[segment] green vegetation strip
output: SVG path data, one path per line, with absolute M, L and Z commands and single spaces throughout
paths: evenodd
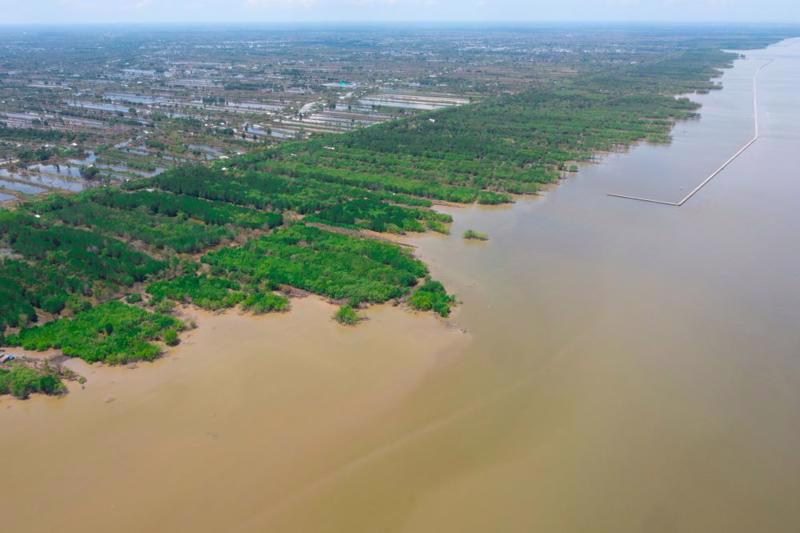
M 270 235 L 251 240 L 241 247 L 221 249 L 205 255 L 201 261 L 210 265 L 213 274 L 233 278 L 245 283 L 256 283 L 268 281 L 305 290 L 337 300 L 346 300 L 355 305 L 364 302 L 377 303 L 404 296 L 427 271 L 425 265 L 399 246 L 385 242 L 339 234 L 298 224 L 277 231 Z
M 161 349 L 152 341 L 163 340 L 165 335 L 173 336 L 176 331 L 182 328 L 181 322 L 170 316 L 154 313 L 116 301 L 111 301 L 89 310 L 78 313 L 74 318 L 64 318 L 36 327 L 23 329 L 17 334 L 11 335 L 4 340 L 8 346 L 20 346 L 25 349 L 34 350 L 58 349 L 66 355 L 80 358 L 90 362 L 102 361 L 111 364 L 122 364 L 135 361 L 156 359 Z
M 476 104 L 417 115 L 340 135 L 322 136 L 244 155 L 212 166 L 181 166 L 152 178 L 131 181 L 122 188 L 107 187 L 70 196 L 60 195 L 25 203 L 15 211 L 0 211 L 0 335 L 6 334 L 6 343 L 39 350 L 54 348 L 89 361 L 122 362 L 153 358 L 159 354 L 158 340 L 174 345 L 181 324 L 170 316 L 145 310 L 146 305 L 167 313 L 175 302 L 190 302 L 213 310 L 239 305 L 257 312 L 284 310 L 289 302 L 274 291 L 281 286 L 303 289 L 352 306 L 405 298 L 413 308 L 447 316 L 455 301 L 437 281 L 418 282 L 428 274 L 426 266 L 397 245 L 346 234 L 361 229 L 396 233 L 431 230 L 447 233 L 450 217 L 431 210 L 432 201 L 495 203 L 510 202 L 513 194 L 530 194 L 591 154 L 642 140 L 667 142 L 673 121 L 695 115 L 698 105 L 676 95 L 715 87 L 709 80 L 736 56 L 701 43 L 692 50 L 677 50 L 637 64 L 627 64 L 597 74 L 584 74 L 516 94 L 487 98 Z M 284 216 L 346 230 L 333 232 L 302 224 L 284 225 Z M 19 139 L 39 136 L 32 130 L 14 130 Z M 210 272 L 201 274 L 195 255 L 200 253 Z M 130 306 L 116 300 L 127 293 Z M 141 298 L 142 287 L 150 295 L 147 302 Z M 466 238 L 482 238 L 476 231 Z
M 0 368 L 0 395 L 9 394 L 21 399 L 26 399 L 30 394 L 37 393 L 52 395 L 58 394 L 66 390 L 55 372 L 44 371 L 27 367 L 19 364 L 14 364 L 7 368 Z

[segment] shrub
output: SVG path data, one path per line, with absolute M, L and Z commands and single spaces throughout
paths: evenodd
M 175 346 L 179 344 L 180 340 L 176 328 L 170 328 L 165 331 L 163 335 L 163 339 L 165 343 L 169 346 Z
M 130 306 L 119 301 L 110 301 L 89 310 L 79 313 L 73 318 L 62 318 L 37 327 L 23 329 L 17 334 L 8 337 L 6 341 L 9 345 L 22 347 L 26 349 L 41 351 L 53 348 L 61 350 L 64 355 L 81 358 L 89 362 L 101 361 L 111 364 L 120 364 L 140 360 L 151 360 L 159 356 L 159 348 L 150 341 L 161 339 L 167 330 L 180 328 L 181 324 L 177 319 L 161 314 L 148 312 L 141 308 Z
M 478 232 L 469 228 L 463 235 L 463 238 L 469 240 L 475 240 L 486 241 L 488 240 L 488 236 L 486 233 Z
M 343 305 L 338 309 L 334 315 L 334 319 L 341 324 L 348 325 L 355 325 L 362 319 L 353 308 L 349 305 Z
M 160 281 L 150 284 L 146 290 L 152 296 L 157 308 L 162 305 L 172 305 L 168 300 L 183 302 L 191 302 L 200 307 L 211 310 L 215 310 L 233 307 L 243 300 L 244 296 L 237 282 L 220 277 L 214 277 L 203 275 L 187 274 L 165 281 Z
M 52 395 L 62 393 L 65 389 L 59 378 L 53 373 L 47 370 L 42 370 L 30 368 L 16 363 L 10 370 L 0 369 L 0 395 L 9 394 L 21 399 L 27 399 L 31 393 L 42 393 Z
M 133 304 L 134 303 L 138 303 L 142 301 L 142 296 L 138 293 L 131 293 L 133 294 L 128 294 L 125 299 L 127 303 Z
M 455 303 L 455 298 L 447 293 L 440 282 L 429 279 L 413 293 L 409 301 L 412 308 L 423 311 L 433 311 L 444 317 L 449 316 L 452 305 Z
M 156 312 L 164 315 L 169 314 L 173 312 L 175 308 L 175 302 L 168 300 L 163 300 L 157 302 L 154 308 Z
M 285 297 L 274 293 L 269 292 L 267 293 L 255 293 L 248 296 L 243 303 L 243 308 L 258 314 L 275 311 L 283 311 L 287 309 L 289 305 L 289 300 Z

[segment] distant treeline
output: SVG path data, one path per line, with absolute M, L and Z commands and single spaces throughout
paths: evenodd
M 510 194 L 535 193 L 541 184 L 556 180 L 569 162 L 589 158 L 595 153 L 641 140 L 667 142 L 673 121 L 693 116 L 699 105 L 677 95 L 696 90 L 707 90 L 716 86 L 708 80 L 736 56 L 712 48 L 674 53 L 646 63 L 625 66 L 607 73 L 589 75 L 517 94 L 486 99 L 476 104 L 427 113 L 366 128 L 344 135 L 319 137 L 305 142 L 287 143 L 271 150 L 251 153 L 240 158 L 234 164 L 239 171 L 255 170 L 269 175 L 362 187 L 376 192 L 388 192 L 455 202 L 501 203 L 510 201 Z
M 76 141 L 85 139 L 85 134 L 48 129 L 24 128 L 11 128 L 0 125 L 0 141 L 39 141 L 43 142 Z

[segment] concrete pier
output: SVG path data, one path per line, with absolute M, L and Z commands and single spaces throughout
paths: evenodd
M 753 104 L 754 134 L 752 138 L 747 142 L 735 153 L 679 201 L 673 202 L 643 197 L 612 193 L 607 193 L 608 196 L 644 202 L 678 207 L 682 206 L 743 153 L 758 140 L 760 134 L 759 129 L 758 94 L 757 78 L 760 72 L 772 62 L 770 59 L 760 66 L 754 74 L 752 79 L 753 91 Z

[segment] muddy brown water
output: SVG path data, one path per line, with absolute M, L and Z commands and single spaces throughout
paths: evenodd
M 800 144 L 800 39 L 749 53 L 723 76 L 724 90 L 697 97 L 703 104 L 702 119 L 677 124 L 671 146 L 640 146 L 587 166 L 542 197 L 499 209 L 443 208 L 455 217 L 452 235 L 414 237 L 417 253 L 464 303 L 448 322 L 383 306 L 369 310 L 367 322 L 349 330 L 329 320 L 334 308 L 314 298 L 295 300 L 293 312 L 275 317 L 197 314 L 200 327 L 162 361 L 132 370 L 73 366 L 88 375 L 88 383 L 61 399 L 0 400 L 0 510 L 4 531 L 21 531 L 518 532 L 788 532 L 800 530 L 800 250 L 796 234 L 800 218 L 797 149 Z M 775 59 L 759 76 L 762 138 L 681 209 L 606 197 L 605 192 L 680 198 L 752 135 L 750 80 L 764 59 Z M 459 237 L 467 227 L 490 234 L 488 243 L 465 242 Z

